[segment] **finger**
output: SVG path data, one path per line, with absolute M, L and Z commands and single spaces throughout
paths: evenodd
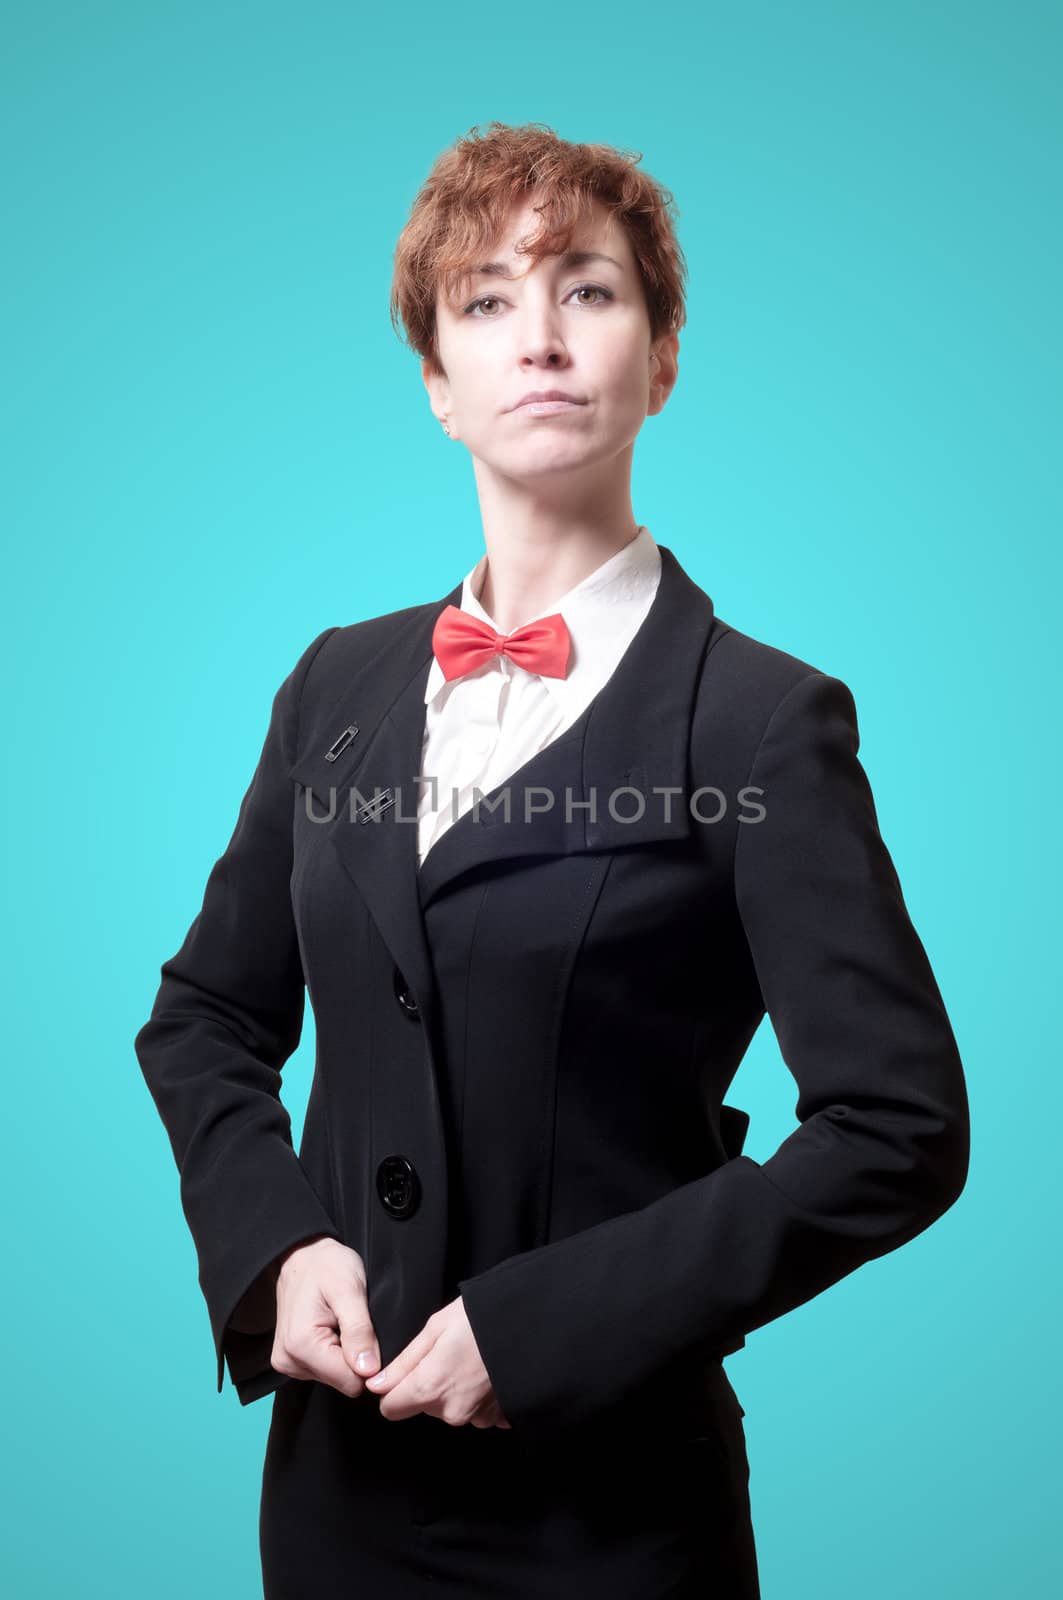
M 386 1366 L 366 1381 L 366 1387 L 379 1394 L 389 1391 L 394 1385 L 407 1377 L 435 1344 L 437 1333 L 435 1326 L 427 1324 L 418 1335 Z
M 364 1382 L 352 1373 L 341 1353 L 340 1344 L 330 1332 L 324 1340 L 311 1351 L 305 1344 L 301 1345 L 299 1355 L 291 1348 L 282 1346 L 271 1355 L 271 1367 L 282 1375 L 300 1381 L 319 1381 L 339 1390 L 353 1399 L 364 1391 Z
M 495 1397 L 491 1393 L 469 1420 L 472 1425 L 481 1428 L 499 1427 L 508 1429 L 512 1426 L 505 1418 Z
M 356 1398 L 364 1392 L 364 1381 L 351 1368 L 345 1356 L 335 1328 L 316 1326 L 295 1344 L 290 1354 L 299 1365 L 305 1369 L 308 1377 L 332 1387 L 349 1398 Z
M 271 1353 L 270 1364 L 273 1370 L 287 1377 L 302 1381 L 312 1379 L 314 1375 L 309 1368 L 284 1349 L 276 1349 Z
M 331 1294 L 331 1303 L 338 1327 L 340 1343 L 345 1360 L 352 1371 L 363 1379 L 378 1369 L 381 1364 L 379 1345 L 369 1313 L 364 1291 L 353 1286 L 349 1291 Z
M 432 1415 L 438 1414 L 433 1408 L 441 1404 L 440 1397 L 433 1391 L 430 1378 L 425 1375 L 423 1368 L 419 1366 L 395 1385 L 380 1402 L 380 1414 L 385 1420 L 400 1421 L 422 1412 Z
M 270 1357 L 270 1364 L 273 1369 L 282 1375 L 300 1380 L 314 1379 L 315 1373 L 304 1358 L 310 1353 L 306 1339 L 301 1342 L 301 1350 L 297 1353 L 294 1339 L 290 1337 L 290 1332 L 287 1326 L 278 1322 Z
M 468 1418 L 468 1424 L 478 1428 L 489 1428 L 494 1426 L 497 1410 L 493 1395 L 489 1393 Z

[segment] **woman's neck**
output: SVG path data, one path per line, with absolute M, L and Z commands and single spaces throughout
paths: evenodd
M 577 472 L 545 474 L 536 479 L 517 480 L 482 460 L 473 458 L 483 528 L 486 557 L 477 598 L 503 634 L 552 609 L 553 603 L 637 536 L 640 526 L 632 510 L 630 488 L 633 445 L 618 456 L 594 463 Z
M 597 530 L 592 536 L 567 533 L 556 539 L 520 546 L 509 540 L 495 540 L 484 557 L 477 598 L 500 632 L 509 633 L 525 621 L 547 612 L 564 594 L 638 536 L 640 526 L 633 522 L 622 530 Z

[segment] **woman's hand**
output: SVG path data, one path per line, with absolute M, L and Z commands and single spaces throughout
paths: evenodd
M 456 1427 L 470 1423 L 479 1428 L 512 1426 L 501 1413 L 460 1296 L 430 1316 L 422 1330 L 387 1366 L 367 1381 L 366 1388 L 388 1398 L 380 1407 L 381 1415 L 390 1420 L 401 1420 L 422 1411 Z
M 361 1254 L 326 1235 L 312 1240 L 299 1243 L 279 1257 L 276 1290 L 277 1318 L 271 1365 L 277 1372 L 301 1380 L 317 1380 L 354 1399 L 363 1393 L 365 1377 L 380 1368 L 379 1347 L 368 1309 L 365 1266 Z

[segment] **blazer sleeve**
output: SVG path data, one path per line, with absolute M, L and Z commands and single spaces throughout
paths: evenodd
M 223 1388 L 225 1360 L 243 1405 L 271 1392 L 286 1380 L 269 1365 L 275 1328 L 276 1258 L 292 1245 L 315 1236 L 341 1237 L 293 1149 L 289 1116 L 280 1099 L 281 1069 L 300 1041 L 304 1007 L 304 978 L 291 905 L 293 787 L 287 771 L 294 760 L 300 694 L 311 663 L 333 628 L 314 639 L 275 695 L 266 739 L 227 847 L 209 874 L 201 907 L 176 954 L 163 963 L 154 1008 L 134 1040 L 136 1055 L 169 1138 L 179 1172 L 182 1206 L 198 1255 L 200 1285 L 206 1301 L 215 1347 L 218 1392 Z
M 536 1434 L 575 1424 L 622 1400 L 694 1349 L 726 1354 L 750 1332 L 807 1301 L 870 1259 L 888 1253 L 923 1231 L 954 1203 L 965 1185 L 969 1158 L 969 1111 L 961 1057 L 927 956 L 906 909 L 896 871 L 880 834 L 869 782 L 858 758 L 859 735 L 854 697 L 841 680 L 814 670 L 782 696 L 763 731 L 748 782 L 762 789 L 763 819 L 738 825 L 733 874 L 737 907 L 763 998 L 786 1065 L 798 1084 L 797 1128 L 763 1164 L 742 1154 L 647 1206 L 506 1260 L 458 1285 L 500 1407 L 513 1428 Z

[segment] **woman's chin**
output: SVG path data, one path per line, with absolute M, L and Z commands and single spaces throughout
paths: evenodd
M 609 453 L 584 441 L 578 445 L 574 442 L 560 440 L 548 441 L 544 439 L 530 448 L 507 452 L 496 458 L 483 460 L 483 464 L 500 475 L 511 479 L 532 481 L 551 477 L 562 478 L 594 467 Z

